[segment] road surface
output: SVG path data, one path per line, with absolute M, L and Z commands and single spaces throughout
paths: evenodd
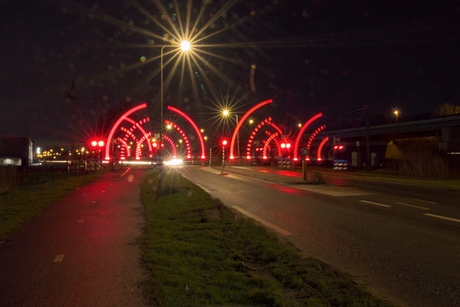
M 207 167 L 188 167 L 185 173 L 190 180 L 203 188 L 226 205 L 257 219 L 268 227 L 275 229 L 307 254 L 323 261 L 354 277 L 356 281 L 365 285 L 373 292 L 402 306 L 432 307 L 437 306 L 460 306 L 460 210 L 454 205 L 460 197 L 459 192 L 451 192 L 448 201 L 442 191 L 387 184 L 382 192 L 380 183 L 367 182 L 367 188 L 357 187 L 345 178 L 341 180 L 342 186 L 299 184 L 299 180 L 291 172 L 283 171 L 283 175 L 264 172 L 244 172 L 244 168 L 228 168 L 224 171 Z M 372 183 L 378 187 L 377 191 L 371 189 Z M 443 202 L 436 202 L 437 197 Z M 245 173 L 244 177 L 237 173 Z

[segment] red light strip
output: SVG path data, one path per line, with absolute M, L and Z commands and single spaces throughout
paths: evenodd
M 279 142 L 276 138 L 278 136 L 278 132 L 273 133 L 275 134 L 270 135 L 270 137 L 265 141 L 263 149 L 263 159 L 266 159 L 267 157 L 266 152 L 270 142 L 273 140 L 274 140 L 278 150 L 278 155 L 281 156 L 281 150 Z
M 172 154 L 173 158 L 176 158 L 177 154 L 176 147 L 174 143 L 170 137 L 164 134 L 163 137 L 163 139 L 169 143 L 172 149 Z
M 252 108 L 247 112 L 244 115 L 239 121 L 237 126 L 233 133 L 231 141 L 230 149 L 230 153 L 229 157 L 230 159 L 234 159 L 234 151 L 235 141 L 238 133 L 241 127 L 246 120 L 250 115 L 253 112 L 264 105 L 272 103 L 274 101 L 271 99 L 269 99 L 258 104 Z
M 325 137 L 327 138 L 323 139 L 319 145 L 317 153 L 317 161 L 321 161 L 322 160 L 321 155 L 321 154 L 323 147 L 325 144 L 329 139 L 329 137 Z
M 131 114 L 139 110 L 147 107 L 147 103 L 144 103 L 134 107 L 123 114 L 117 121 L 112 128 L 107 139 L 106 143 L 105 154 L 105 158 L 106 160 L 110 160 L 110 150 L 113 136 L 118 127 L 121 123 L 124 120 Z
M 120 130 L 125 132 L 131 136 L 137 143 L 138 141 L 136 137 L 133 132 L 135 129 L 139 129 L 139 130 L 143 135 L 143 142 L 146 140 L 149 147 L 149 155 L 152 156 L 153 152 L 153 150 L 149 141 L 149 138 L 151 134 L 151 132 L 147 133 L 141 125 L 143 123 L 147 122 L 148 120 L 149 119 L 144 119 L 137 122 L 126 116 L 125 120 L 132 124 L 131 128 L 127 129 L 123 127 L 120 128 Z M 140 158 L 138 157 L 139 151 L 136 150 L 136 159 Z M 125 140 L 127 140 L 126 135 L 125 136 Z
M 177 125 L 167 120 L 165 120 L 165 123 L 168 124 L 172 125 L 173 128 L 180 133 L 182 137 L 183 137 L 186 144 L 186 148 L 187 154 L 186 156 L 188 160 L 189 159 L 191 158 L 191 148 L 190 143 L 188 138 L 182 129 Z
M 322 115 L 322 113 L 318 113 L 307 121 L 300 130 L 295 142 L 293 156 L 295 161 L 299 160 L 298 159 L 297 154 L 298 156 L 298 145 L 303 134 L 307 127 L 315 120 L 321 117 Z
M 325 127 L 327 126 L 323 125 L 321 126 L 316 130 L 315 131 L 310 137 L 306 147 L 309 151 L 313 140 L 319 132 L 320 132 L 325 129 Z
M 186 119 L 192 126 L 195 130 L 200 141 L 201 149 L 201 159 L 205 159 L 205 150 L 204 141 L 202 136 L 199 130 L 194 121 L 183 112 L 171 106 L 168 106 L 167 109 L 173 111 L 177 113 Z

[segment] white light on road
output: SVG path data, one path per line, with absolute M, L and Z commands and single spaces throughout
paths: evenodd
M 182 165 L 183 164 L 183 160 L 181 159 L 172 159 L 168 161 L 165 161 L 164 163 L 165 165 L 172 166 Z

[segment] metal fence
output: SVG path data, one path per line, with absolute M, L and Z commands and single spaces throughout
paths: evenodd
M 70 161 L 67 163 L 42 163 L 41 165 L 25 166 L 16 166 L 12 165 L 0 166 L 0 193 L 4 193 L 4 192 L 25 187 L 53 181 L 61 179 L 83 175 L 96 168 L 88 168 L 86 161 Z M 97 169 L 102 169 L 102 165 L 101 167 Z

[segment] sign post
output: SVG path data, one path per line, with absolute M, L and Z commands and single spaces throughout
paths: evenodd
M 302 167 L 302 176 L 303 180 L 307 181 L 307 169 L 306 156 L 310 155 L 308 150 L 305 146 L 301 148 Z
M 356 141 L 357 151 L 357 169 L 359 172 L 360 157 L 359 158 L 360 151 L 359 149 L 360 145 L 360 141 Z

